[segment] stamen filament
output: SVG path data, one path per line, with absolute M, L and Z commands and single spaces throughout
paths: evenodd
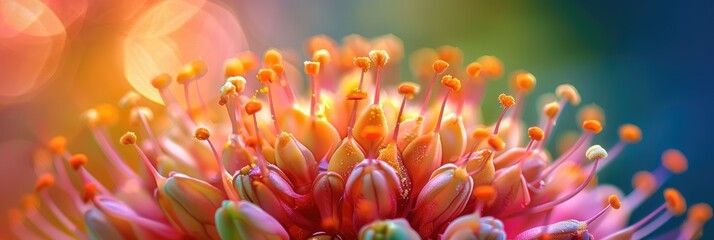
M 434 132 L 437 135 L 440 129 L 443 116 L 448 98 L 451 91 L 447 91 L 444 97 L 444 99 L 442 103 L 439 115 Z
M 494 128 L 493 134 L 496 135 L 498 134 L 499 128 L 502 121 L 509 107 L 504 107 L 504 108 L 501 112 L 497 121 Z
M 274 124 L 274 126 L 276 133 L 280 133 L 281 132 L 275 111 L 272 94 L 272 84 L 268 83 L 267 85 L 268 89 L 268 95 L 269 103 L 271 118 Z
M 232 176 L 229 174 L 214 145 L 210 139 L 206 139 L 207 142 L 211 149 L 220 169 L 221 181 L 223 185 L 224 189 L 230 200 L 239 201 L 240 199 L 235 191 L 232 187 L 232 183 L 231 182 Z
M 665 212 L 656 219 L 649 224 L 636 231 L 633 235 L 633 240 L 638 240 L 643 238 L 647 236 L 658 229 L 674 216 L 670 212 Z
M 397 116 L 397 122 L 396 122 L 392 140 L 395 144 L 397 142 L 399 130 L 401 123 L 401 117 L 402 117 L 406 102 L 406 100 L 407 96 L 405 95 L 402 100 L 400 107 L 400 109 Z
M 373 104 L 376 105 L 378 105 L 380 100 L 380 94 L 381 88 L 380 90 L 381 74 L 381 67 L 378 65 L 376 68 L 375 90 L 375 95 Z
M 310 112 L 310 116 L 313 121 L 314 121 L 316 117 L 315 114 L 315 110 L 317 102 L 317 90 L 318 92 L 316 77 L 317 76 L 310 76 L 311 86 L 311 93 Z
M 586 131 L 568 151 L 560 157 L 553 162 L 550 166 L 545 169 L 539 177 L 529 183 L 532 184 L 538 183 L 542 180 L 546 179 L 552 172 L 565 162 L 585 143 L 588 138 L 592 137 L 593 133 Z
M 261 172 L 262 177 L 267 178 L 269 174 L 269 171 L 267 165 L 267 161 L 263 155 L 262 150 L 262 142 L 260 136 L 259 129 L 257 121 L 257 118 L 255 114 L 253 114 L 253 123 L 255 127 L 256 139 L 257 141 L 256 146 L 256 150 L 258 158 L 257 165 L 258 165 Z
M 290 105 L 294 105 L 296 100 L 295 99 L 294 92 L 288 79 L 286 72 L 282 72 L 284 73 L 280 74 L 281 78 L 281 84 L 283 87 L 286 95 L 287 95 Z
M 420 117 L 424 118 L 426 113 L 433 88 L 436 81 L 436 79 L 439 73 L 437 71 L 433 76 L 430 83 L 429 87 L 426 94 L 425 100 L 422 106 L 421 112 L 420 113 Z

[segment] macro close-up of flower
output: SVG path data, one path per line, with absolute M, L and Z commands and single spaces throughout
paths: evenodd
M 107 1 L 83 0 L 5 0 L 0 2 L 0 176 L 2 183 L 0 207 L 7 215 L 0 223 L 0 239 L 559 239 L 710 239 L 713 195 L 708 183 L 714 180 L 706 139 L 714 132 L 714 126 L 706 120 L 714 107 L 708 97 L 712 48 L 706 39 L 714 36 L 705 13 L 711 6 L 606 1 L 597 3 L 452 1 L 336 2 L 313 1 L 145 0 Z

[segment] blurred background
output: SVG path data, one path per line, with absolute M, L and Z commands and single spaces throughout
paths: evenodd
M 45 146 L 50 137 L 60 134 L 69 137 L 69 148 L 100 156 L 98 149 L 80 116 L 83 111 L 100 103 L 115 103 L 127 91 L 133 89 L 156 99 L 147 79 L 157 71 L 176 71 L 180 65 L 198 57 L 205 58 L 210 65 L 221 65 L 223 60 L 248 49 L 260 54 L 268 48 L 293 49 L 300 54 L 308 37 L 323 33 L 337 40 L 354 33 L 370 38 L 392 33 L 402 40 L 407 54 L 420 48 L 450 45 L 463 49 L 467 63 L 485 54 L 501 57 L 507 73 L 519 69 L 531 71 L 538 79 L 535 95 L 553 91 L 558 84 L 569 83 L 575 85 L 583 96 L 583 104 L 595 103 L 606 111 L 605 130 L 594 142 L 611 147 L 617 140 L 617 126 L 626 123 L 635 123 L 643 129 L 643 141 L 627 148 L 616 161 L 600 174 L 600 183 L 612 183 L 627 192 L 631 191 L 630 176 L 638 170 L 652 170 L 659 165 L 661 152 L 669 148 L 680 149 L 690 159 L 689 171 L 674 177 L 665 186 L 678 187 L 690 203 L 714 201 L 710 139 L 714 134 L 712 92 L 714 17 L 714 2 L 708 1 L 479 1 L 282 1 L 192 0 L 170 1 L 146 0 L 104 1 L 81 0 L 2 0 L 0 4 L 0 185 L 0 210 L 18 206 L 21 195 L 31 192 L 36 176 L 33 170 L 33 159 L 42 158 L 44 153 L 35 149 Z M 556 134 L 568 129 L 577 129 L 576 111 L 570 108 L 562 116 Z M 635 212 L 633 218 L 638 220 L 662 202 L 658 193 Z M 489 86 L 488 100 L 507 89 L 507 82 L 502 79 Z M 216 78 L 202 85 L 202 91 L 211 96 L 221 81 Z M 530 101 L 525 118 L 536 124 L 536 101 Z M 486 106 L 485 122 L 495 121 L 497 105 Z M 0 217 L 0 236 L 7 236 L 7 219 Z M 678 226 L 683 217 L 669 222 L 665 230 Z M 404 81 L 410 76 L 407 64 L 402 62 Z M 116 127 L 110 130 L 116 137 L 126 128 Z M 705 229 L 705 237 L 714 230 L 709 223 Z M 122 112 L 120 122 L 126 122 L 126 114 Z

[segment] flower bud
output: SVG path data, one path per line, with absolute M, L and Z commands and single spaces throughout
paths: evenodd
M 441 238 L 447 240 L 470 239 L 506 239 L 506 234 L 503 223 L 499 220 L 489 216 L 481 218 L 478 214 L 469 214 L 456 219 L 449 224 Z
M 344 193 L 344 179 L 337 173 L 328 171 L 318 175 L 312 187 L 312 192 L 313 200 L 320 214 L 321 220 L 321 227 L 328 232 L 334 232 L 338 230 L 340 226 L 340 216 L 341 198 Z
M 223 201 L 222 205 L 215 213 L 215 217 L 216 227 L 221 238 L 226 239 L 290 239 L 287 231 L 282 227 L 278 221 L 257 206 L 246 201 L 241 201 L 237 202 L 231 201 Z
M 275 161 L 277 166 L 284 171 L 290 182 L 294 184 L 297 192 L 301 193 L 305 193 L 310 185 L 313 181 L 318 172 L 316 161 L 312 153 L 303 145 L 294 138 L 290 133 L 283 132 L 276 138 L 275 149 Z
M 223 192 L 208 183 L 202 181 L 182 174 L 175 174 L 168 178 L 163 186 L 159 188 L 157 199 L 161 208 L 175 228 L 180 229 L 185 233 L 195 238 L 208 239 L 219 239 L 219 235 L 215 228 L 214 212 L 220 207 L 221 203 L 225 198 Z
M 413 229 L 405 219 L 401 218 L 397 219 L 383 220 L 378 220 L 371 223 L 361 228 L 359 234 L 359 240 L 370 240 L 393 239 L 421 239 L 418 233 Z
M 453 164 L 447 164 L 435 170 L 427 183 L 418 195 L 411 219 L 412 224 L 419 229 L 420 236 L 431 236 L 439 231 L 443 225 L 451 220 L 463 211 L 468 201 L 473 189 L 473 181 L 464 168 L 458 167 Z
M 373 159 L 366 159 L 357 165 L 348 178 L 345 188 L 344 199 L 349 203 L 353 205 L 355 209 L 353 214 L 354 224 L 358 227 L 377 219 L 392 218 L 396 216 L 397 210 L 397 200 L 401 193 L 401 185 L 395 170 L 387 164 L 381 161 Z

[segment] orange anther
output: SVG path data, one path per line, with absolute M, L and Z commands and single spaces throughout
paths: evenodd
M 126 145 L 135 144 L 137 140 L 137 137 L 134 132 L 126 132 L 120 139 L 120 143 L 124 145 Z
M 369 70 L 370 66 L 370 59 L 366 57 L 355 57 L 353 62 L 354 66 L 355 66 L 362 69 L 363 72 L 365 72 Z
M 588 104 L 590 105 L 585 106 L 579 110 L 577 115 L 578 117 L 578 121 L 593 120 L 597 120 L 603 124 L 607 123 L 605 121 L 605 117 L 604 112 L 598 105 L 594 104 Z
M 255 53 L 248 51 L 242 53 L 238 55 L 238 58 L 242 63 L 243 68 L 246 72 L 251 70 L 258 66 L 258 58 Z
M 538 127 L 530 127 L 528 130 L 528 134 L 531 139 L 536 141 L 540 141 L 543 140 L 544 136 L 544 133 L 542 129 Z
M 40 191 L 46 188 L 51 186 L 55 183 L 55 179 L 53 175 L 48 173 L 45 173 L 38 177 L 38 179 L 36 181 L 35 187 L 35 191 Z
M 103 103 L 105 104 L 100 104 L 93 108 L 97 112 L 96 118 L 96 123 L 103 124 L 107 125 L 115 123 L 118 121 L 119 117 L 118 109 L 114 105 Z
M 98 189 L 96 185 L 93 183 L 88 183 L 83 186 L 82 199 L 85 202 L 87 202 L 94 198 L 97 194 L 98 193 Z
M 195 59 L 189 63 L 189 65 L 193 72 L 194 73 L 194 77 L 199 77 L 205 75 L 208 69 L 208 64 L 202 59 Z
M 49 147 L 50 149 L 54 154 L 61 155 L 66 152 L 66 148 L 67 140 L 65 137 L 61 136 L 56 136 L 49 140 Z
M 164 73 L 155 77 L 151 80 L 151 83 L 154 88 L 159 89 L 159 90 L 164 89 L 169 86 L 172 80 L 171 76 L 167 74 Z
M 436 60 L 432 65 L 433 71 L 439 74 L 443 73 L 449 66 L 449 65 L 446 61 L 440 60 Z
M 210 136 L 210 132 L 207 128 L 201 127 L 199 127 L 199 128 L 195 130 L 194 137 L 199 140 L 203 141 L 208 140 Z
M 682 214 L 686 211 L 686 201 L 679 191 L 673 188 L 669 188 L 664 190 L 664 196 L 666 203 L 666 204 L 668 211 L 676 216 L 678 216 Z
M 27 194 L 23 196 L 21 201 L 22 203 L 23 208 L 26 210 L 35 210 L 40 207 L 40 202 L 36 195 L 31 194 Z
M 490 146 L 496 151 L 500 151 L 504 149 L 505 147 L 505 142 L 499 137 L 495 135 L 492 135 L 491 137 L 490 135 L 487 141 Z
M 245 74 L 245 70 L 243 64 L 243 63 L 240 59 L 236 58 L 231 58 L 233 59 L 228 59 L 225 63 L 225 77 L 228 78 L 236 76 L 240 76 Z
M 642 138 L 642 134 L 640 128 L 635 125 L 631 124 L 625 124 L 619 127 L 619 135 L 620 139 L 626 142 L 630 143 L 634 143 L 639 142 Z
M 73 169 L 78 170 L 81 166 L 85 165 L 88 161 L 88 159 L 86 155 L 82 154 L 73 154 L 68 160 L 68 161 L 70 165 Z
M 357 88 L 353 89 L 347 95 L 346 99 L 349 100 L 362 100 L 366 98 L 367 98 L 368 95 L 366 91 L 365 90 L 355 89 Z
M 461 84 L 460 80 L 451 76 L 452 75 L 446 75 L 442 77 L 441 84 L 448 88 L 452 91 L 454 92 L 458 92 L 460 90 Z
M 684 172 L 688 169 L 688 161 L 686 157 L 683 153 L 678 150 L 674 149 L 669 149 L 664 151 L 662 155 L 662 165 L 670 171 L 676 174 L 680 174 Z
M 246 82 L 245 78 L 240 76 L 235 76 L 227 79 L 226 81 L 231 83 L 235 88 L 235 91 L 238 93 L 243 92 L 245 88 Z
M 710 205 L 706 203 L 699 203 L 691 206 L 688 213 L 688 219 L 701 223 L 704 223 L 708 221 L 712 218 L 712 209 Z
M 619 199 L 616 195 L 610 195 L 608 199 L 608 204 L 614 209 L 619 209 L 621 207 L 621 203 Z
M 603 128 L 600 122 L 596 120 L 585 120 L 587 121 L 583 121 L 582 127 L 584 130 L 592 132 L 596 134 L 601 132 Z
M 632 179 L 632 186 L 648 194 L 652 193 L 656 190 L 657 186 L 656 178 L 649 172 L 645 171 L 639 171 L 634 175 Z
M 369 56 L 372 62 L 378 67 L 384 67 L 387 63 L 389 59 L 389 55 L 386 50 L 373 50 L 369 52 Z
M 556 102 L 550 102 L 543 107 L 544 114 L 548 117 L 552 119 L 553 118 L 555 118 L 560 109 L 560 107 L 558 103 Z
M 472 62 L 467 66 L 466 71 L 469 77 L 473 78 L 477 78 L 480 74 L 482 69 L 482 64 L 478 62 Z
M 304 67 L 305 71 L 308 75 L 315 76 L 319 73 L 320 69 L 320 62 L 306 61 L 304 63 Z
M 270 67 L 276 74 L 281 75 L 285 72 L 285 67 L 281 64 L 274 64 L 270 66 Z
M 269 84 L 273 82 L 274 82 L 277 77 L 277 75 L 274 70 L 270 69 L 260 69 L 256 77 L 262 84 Z
M 522 91 L 528 91 L 532 90 L 536 83 L 536 79 L 535 76 L 530 73 L 526 72 L 523 72 L 516 75 L 516 86 Z
M 399 85 L 398 89 L 398 93 L 405 96 L 409 99 L 413 98 L 415 94 L 417 94 L 419 90 L 419 86 L 417 84 L 409 82 L 404 82 Z
M 269 67 L 273 65 L 282 63 L 282 55 L 275 49 L 270 49 L 265 53 L 264 58 L 264 64 Z
M 498 97 L 499 102 L 500 102 L 503 107 L 508 108 L 514 105 L 515 105 L 515 100 L 512 96 L 501 93 Z
M 473 194 L 478 200 L 483 202 L 487 202 L 496 197 L 496 189 L 489 185 L 483 185 L 481 186 L 477 186 L 474 190 Z
M 256 113 L 262 109 L 262 103 L 255 98 L 253 98 L 253 99 L 246 103 L 245 108 L 246 112 L 250 115 L 252 115 Z
M 503 65 L 501 61 L 497 58 L 493 56 L 483 56 L 478 59 L 478 61 L 482 66 L 482 73 L 486 78 L 495 79 L 501 77 L 503 73 Z

